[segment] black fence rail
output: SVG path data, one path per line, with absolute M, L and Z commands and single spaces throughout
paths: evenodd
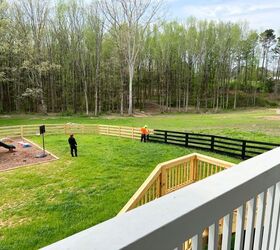
M 280 144 L 270 143 L 229 138 L 227 137 L 203 134 L 172 131 L 160 130 L 154 130 L 153 134 L 149 136 L 149 141 L 154 142 L 164 143 L 176 145 L 186 147 L 195 148 L 205 150 L 209 150 L 213 152 L 225 154 L 244 159 L 247 159 L 263 153 L 272 149 L 276 147 L 280 146 Z

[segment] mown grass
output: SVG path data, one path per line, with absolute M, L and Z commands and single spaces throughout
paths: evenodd
M 128 139 L 103 136 L 77 136 L 79 147 L 79 158 L 71 158 L 65 135 L 59 136 L 46 136 L 46 147 L 61 158 L 58 161 L 19 169 L 8 172 L 0 173 L 0 188 L 1 192 L 0 205 L 0 249 L 36 249 L 61 239 L 115 216 L 150 173 L 158 163 L 193 152 L 193 150 L 166 145 L 148 143 L 144 144 Z M 205 154 L 235 162 L 239 160 L 210 153 Z M 33 141 L 40 142 L 40 138 L 32 137 Z
M 58 136 L 47 136 L 46 141 L 49 150 L 59 156 L 60 160 L 51 163 L 22 168 L 8 172 L 0 173 L 0 249 L 35 249 L 44 246 L 115 216 L 158 163 L 193 152 L 194 150 L 168 145 L 154 144 L 143 144 L 128 139 L 100 136 L 89 136 L 77 135 L 79 146 L 79 158 L 70 157 L 67 139 L 64 135 Z M 223 135 L 235 138 L 280 143 L 280 121 L 275 110 L 268 110 L 260 109 L 216 114 L 178 114 L 136 118 L 126 117 L 101 117 L 97 118 L 73 116 L 69 117 L 49 116 L 13 116 L 0 118 L 0 126 L 25 124 L 64 123 L 68 122 L 139 126 L 146 124 L 151 128 L 198 132 Z M 195 150 L 195 151 L 233 162 L 238 162 L 238 160 L 223 156 Z M 33 141 L 40 142 L 40 138 L 34 137 Z
M 14 115 L 7 117 L 0 117 L 0 126 L 26 124 L 36 124 L 65 123 L 69 122 L 78 123 L 89 123 L 115 125 L 138 126 L 142 126 L 146 124 L 151 128 L 175 130 L 215 134 L 250 140 L 256 140 L 276 143 L 280 141 L 280 115 L 277 115 L 275 109 L 257 109 L 253 110 L 246 110 L 213 114 L 185 114 L 185 113 L 166 115 L 160 115 L 144 117 L 121 117 L 117 116 L 99 117 L 72 116 L 68 117 L 60 116 Z

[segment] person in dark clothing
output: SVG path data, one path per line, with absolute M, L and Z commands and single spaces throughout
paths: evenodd
M 74 157 L 74 152 L 76 157 L 77 157 L 77 143 L 75 139 L 73 134 L 71 134 L 68 140 L 70 146 L 71 152 L 72 157 Z

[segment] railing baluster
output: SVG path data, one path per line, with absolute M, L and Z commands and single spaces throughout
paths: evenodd
M 262 250 L 267 250 L 270 236 L 271 223 L 272 213 L 273 204 L 274 192 L 274 186 L 273 186 L 268 189 L 267 198 L 265 215 L 264 228 L 263 239 L 262 246 Z
M 254 226 L 255 212 L 255 198 L 252 198 L 252 199 L 248 201 L 247 220 L 246 234 L 245 241 L 244 250 L 250 250 L 252 249 L 253 241 Z
M 276 244 L 275 249 L 280 249 L 280 226 L 278 225 L 277 235 L 276 240 Z
M 261 249 L 262 236 L 263 228 L 264 215 L 266 198 L 266 192 L 262 192 L 262 193 L 258 195 L 257 215 L 256 220 L 255 236 L 254 241 L 254 249 L 258 250 Z
M 279 222 L 279 218 L 280 194 L 280 182 L 278 182 L 275 187 L 274 204 L 272 217 L 271 234 L 269 244 L 269 249 L 275 249 L 276 239 L 277 229 Z
M 176 250 L 186 250 L 184 248 L 184 244 L 180 244 L 180 245 L 173 249 Z
M 192 250 L 201 250 L 202 248 L 202 233 L 198 234 L 193 237 L 192 238 Z
M 237 210 L 236 226 L 235 243 L 234 248 L 235 250 L 239 250 L 242 249 L 243 245 L 244 233 L 244 223 L 245 213 L 244 209 L 245 205 L 241 205 Z
M 223 220 L 224 220 L 223 227 L 222 245 L 222 250 L 230 250 L 231 248 L 231 243 L 232 225 L 232 213 L 230 213 L 226 215 Z
M 219 221 L 217 221 L 209 227 L 209 234 L 208 238 L 209 236 L 208 245 L 208 250 L 217 250 L 218 246 L 218 242 L 219 228 Z

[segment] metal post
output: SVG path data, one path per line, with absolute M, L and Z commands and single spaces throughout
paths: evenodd
M 42 134 L 43 148 L 43 155 L 45 155 L 45 144 L 44 137 L 44 133 Z

